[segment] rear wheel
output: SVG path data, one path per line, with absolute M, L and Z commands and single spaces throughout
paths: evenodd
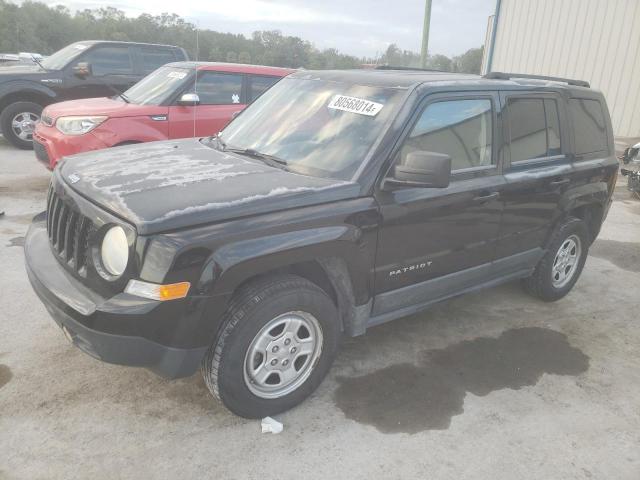
M 537 266 L 532 276 L 524 280 L 524 287 L 527 292 L 545 301 L 555 301 L 565 296 L 573 288 L 579 277 L 587 258 L 589 245 L 589 231 L 584 221 L 574 217 L 570 217 L 557 227 L 550 241 L 547 252 Z
M 314 284 L 300 277 L 288 274 L 256 281 L 242 288 L 234 298 L 224 320 L 221 332 L 203 359 L 202 372 L 208 388 L 232 412 L 247 418 L 259 418 L 284 411 L 300 403 L 317 388 L 328 371 L 337 352 L 340 334 L 337 309 L 326 293 Z
M 4 108 L 0 117 L 0 127 L 5 138 L 11 143 L 17 147 L 23 149 L 33 149 L 33 133 L 36 124 L 39 120 L 43 107 L 33 102 L 21 101 L 10 104 Z

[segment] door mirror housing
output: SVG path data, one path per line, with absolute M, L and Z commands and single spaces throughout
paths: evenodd
M 90 63 L 86 62 L 79 62 L 73 67 L 73 71 L 76 76 L 83 79 L 92 75 L 92 67 Z
M 177 103 L 181 106 L 195 106 L 199 104 L 200 102 L 199 96 L 195 93 L 184 93 L 179 99 Z
M 445 188 L 449 186 L 451 173 L 451 157 L 448 155 L 434 152 L 424 151 L 417 151 L 407 154 L 405 161 L 400 165 L 395 165 L 392 169 L 392 175 L 384 180 L 383 188 L 390 186 L 421 187 L 428 188 Z

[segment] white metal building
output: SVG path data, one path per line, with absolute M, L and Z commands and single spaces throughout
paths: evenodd
M 640 0 L 497 0 L 496 15 L 491 17 L 488 24 L 483 72 L 494 71 L 536 74 L 586 80 L 595 88 L 604 92 L 612 118 L 615 137 L 640 137 Z

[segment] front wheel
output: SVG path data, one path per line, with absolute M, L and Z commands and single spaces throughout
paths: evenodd
M 33 149 L 33 134 L 36 124 L 39 120 L 43 107 L 36 103 L 25 101 L 19 101 L 8 105 L 4 108 L 0 117 L 0 126 L 3 134 L 6 139 L 15 146 L 22 149 Z
M 290 274 L 263 279 L 246 285 L 235 295 L 225 316 L 221 332 L 203 359 L 202 372 L 208 388 L 233 413 L 248 418 L 258 418 L 282 412 L 300 403 L 317 388 L 330 368 L 338 349 L 340 334 L 337 310 L 333 302 L 322 289 L 305 279 Z
M 546 254 L 539 263 L 531 276 L 524 281 L 524 287 L 527 292 L 545 301 L 554 301 L 566 296 L 578 280 L 587 258 L 589 245 L 589 231 L 584 221 L 574 217 L 570 217 L 557 227 L 553 234 Z

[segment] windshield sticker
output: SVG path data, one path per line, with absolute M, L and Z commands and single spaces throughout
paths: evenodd
M 381 110 L 384 105 L 379 103 L 373 102 L 359 98 L 341 95 L 335 95 L 329 103 L 328 108 L 333 109 L 369 116 L 374 116 Z
M 235 104 L 239 104 L 240 102 L 240 98 L 238 94 L 233 94 L 232 97 L 232 103 Z
M 82 44 L 77 44 L 79 45 L 75 45 L 74 48 L 79 50 L 83 50 L 87 48 L 87 46 Z
M 182 79 L 186 77 L 187 73 L 186 72 L 174 71 L 170 71 L 167 75 L 168 78 Z

